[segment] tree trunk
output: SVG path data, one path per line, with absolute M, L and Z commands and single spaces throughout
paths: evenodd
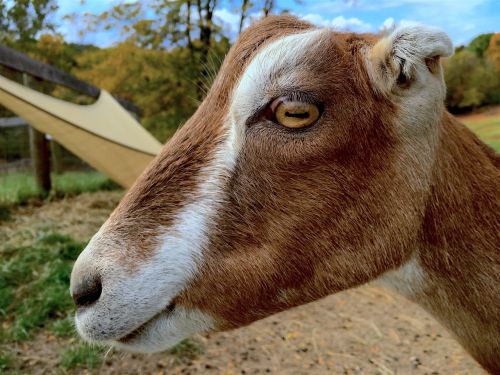
M 37 184 L 43 195 L 48 195 L 51 189 L 50 166 L 50 152 L 48 142 L 44 134 L 30 126 L 29 130 L 30 140 L 30 148 L 31 158 Z M 25 86 L 29 86 L 29 81 L 27 73 L 23 73 L 23 83 Z
M 186 19 L 186 31 L 187 45 L 192 59 L 194 59 L 194 48 L 191 37 L 191 31 L 192 27 L 191 22 L 191 10 L 192 4 L 190 0 L 187 0 L 186 3 L 187 12 Z
M 264 3 L 263 11 L 264 17 L 266 17 L 270 14 L 269 13 L 273 11 L 274 5 L 274 0 L 265 0 L 265 5 Z
M 249 4 L 249 0 L 243 0 L 242 2 L 240 18 L 239 25 L 239 33 L 243 32 L 242 31 L 244 22 L 246 18 Z
M 201 44 L 199 60 L 199 64 L 201 68 L 200 77 L 197 82 L 197 89 L 198 99 L 202 100 L 205 94 L 206 88 L 206 83 L 208 79 L 208 56 L 211 46 L 211 41 L 213 28 L 213 24 L 212 20 L 213 16 L 213 12 L 217 4 L 217 0 L 208 0 L 202 5 L 201 0 L 197 1 L 199 21 L 199 39 Z M 203 14 L 203 10 L 206 12 Z

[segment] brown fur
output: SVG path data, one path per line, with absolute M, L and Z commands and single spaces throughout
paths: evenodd
M 369 281 L 403 265 L 414 256 L 425 273 L 425 283 L 418 288 L 413 297 L 452 330 L 471 354 L 491 372 L 500 372 L 499 319 L 499 246 L 500 180 L 498 156 L 447 113 L 441 103 L 435 104 L 441 120 L 417 129 L 406 129 L 399 120 L 401 108 L 399 97 L 406 87 L 395 93 L 376 90 L 366 69 L 363 48 L 372 46 L 376 39 L 371 36 L 332 32 L 304 58 L 301 91 L 312 92 L 316 101 L 323 103 L 325 110 L 318 123 L 310 128 L 293 132 L 257 117 L 246 124 L 245 139 L 234 171 L 224 183 L 225 202 L 211 226 L 201 271 L 175 302 L 186 307 L 195 307 L 216 317 L 220 329 L 235 328 L 284 310 Z M 197 176 L 214 149 L 226 136 L 221 129 L 229 109 L 231 94 L 244 69 L 259 50 L 272 40 L 313 27 L 290 17 L 270 17 L 245 31 L 229 54 L 209 94 L 196 113 L 173 138 L 126 196 L 111 218 L 106 231 L 128 247 L 123 263 L 136 264 L 155 250 L 152 240 L 161 227 L 168 227 L 181 207 L 197 198 L 193 195 Z M 436 59 L 429 70 L 437 77 L 441 73 Z M 418 154 L 419 147 L 431 156 Z M 435 144 L 426 140 L 437 138 Z M 382 74 L 391 74 L 392 68 Z

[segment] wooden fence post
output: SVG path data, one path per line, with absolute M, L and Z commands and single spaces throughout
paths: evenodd
M 44 134 L 40 132 L 31 126 L 29 127 L 30 145 L 30 150 L 32 162 L 37 184 L 43 195 L 47 196 L 51 189 L 50 164 L 50 152 L 48 142 Z M 27 74 L 23 72 L 23 84 L 29 87 L 29 79 Z
M 53 139 L 52 138 L 50 142 L 51 154 L 51 165 L 53 173 L 57 174 L 61 174 L 63 171 L 62 147 L 62 146 Z

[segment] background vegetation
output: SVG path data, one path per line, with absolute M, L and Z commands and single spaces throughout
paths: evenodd
M 205 95 L 230 45 L 230 35 L 213 15 L 221 4 L 221 0 L 180 0 L 176 1 L 150 0 L 116 5 L 99 14 L 67 15 L 70 20 L 77 17 L 84 18 L 82 33 L 113 28 L 120 36 L 120 42 L 108 48 L 70 43 L 64 40 L 64 36 L 57 33 L 55 22 L 51 16 L 58 7 L 57 0 L 22 0 L 14 1 L 0 0 L 0 42 L 28 54 L 34 58 L 57 67 L 133 103 L 141 109 L 141 124 L 163 143 L 189 118 Z M 455 55 L 444 62 L 447 87 L 447 105 L 452 112 L 463 114 L 484 106 L 500 104 L 500 34 L 480 34 L 467 45 L 457 47 Z M 82 163 L 53 141 L 52 164 L 54 187 L 51 197 L 70 195 L 83 191 L 113 188 L 113 184 L 98 173 L 66 173 L 62 176 L 55 176 L 64 169 L 55 164 L 55 160 L 65 160 L 66 167 L 81 169 Z M 30 174 L 17 173 L 13 175 L 0 176 L 0 205 L 22 204 L 42 195 Z M 0 161 L 29 160 L 29 146 L 26 128 L 11 128 L 0 131 Z M 239 18 L 240 31 L 251 15 L 261 17 L 273 12 L 287 12 L 272 0 L 258 1 L 234 0 L 235 13 Z M 32 79 L 30 85 L 54 96 L 78 103 L 89 103 L 93 100 L 70 90 Z M 494 147 L 499 147 L 500 119 L 496 117 L 484 120 L 488 124 L 473 126 Z M 0 73 L 20 82 L 21 74 L 0 67 Z M 0 106 L 0 118 L 13 115 Z
M 470 111 L 479 107 L 487 105 L 500 104 L 500 33 L 492 34 L 480 34 L 467 45 L 456 48 L 455 54 L 445 62 L 445 78 L 447 86 L 447 104 L 450 110 L 457 113 Z

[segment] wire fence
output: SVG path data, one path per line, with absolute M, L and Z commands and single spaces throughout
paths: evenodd
M 29 126 L 12 120 L 9 127 L 9 120 L 4 118 L 2 122 L 3 126 L 0 126 L 0 174 L 6 174 L 16 172 L 23 172 L 32 173 L 32 164 L 30 150 L 30 143 Z M 48 135 L 50 150 L 50 159 L 51 171 L 55 173 L 60 173 L 70 170 L 93 170 L 90 166 L 65 148 L 56 142 Z

